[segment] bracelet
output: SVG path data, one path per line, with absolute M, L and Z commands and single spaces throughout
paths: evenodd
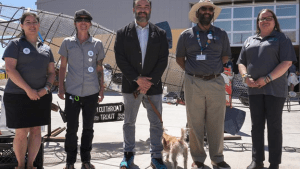
M 267 79 L 267 75 L 264 79 L 264 82 L 267 84 L 268 83 Z
M 46 86 L 47 86 L 51 89 L 53 85 L 51 84 L 53 83 L 47 82 L 46 81 Z
M 269 74 L 266 76 L 269 77 L 270 81 L 273 81 L 273 79 L 271 75 Z

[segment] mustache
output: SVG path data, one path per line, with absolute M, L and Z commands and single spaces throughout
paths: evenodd
M 142 14 L 146 14 L 144 15 L 148 16 L 146 12 L 139 12 L 138 15 Z

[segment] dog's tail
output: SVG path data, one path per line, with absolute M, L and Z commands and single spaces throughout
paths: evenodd
M 183 128 L 181 128 L 181 134 L 180 141 L 184 142 L 185 138 L 185 129 Z

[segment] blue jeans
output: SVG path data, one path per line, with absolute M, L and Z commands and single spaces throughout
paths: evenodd
M 134 152 L 135 144 L 135 127 L 136 119 L 141 102 L 146 106 L 148 119 L 150 123 L 150 151 L 152 158 L 162 158 L 162 154 L 161 153 L 163 149 L 163 146 L 161 141 L 163 132 L 162 124 L 152 108 L 148 100 L 147 95 L 141 94 L 135 99 L 133 95 L 134 94 L 123 93 L 125 109 L 125 117 L 123 126 L 123 130 L 124 144 L 123 143 L 124 152 Z M 149 97 L 151 101 L 154 105 L 160 114 L 162 114 L 162 95 L 160 94 L 158 95 L 149 95 Z

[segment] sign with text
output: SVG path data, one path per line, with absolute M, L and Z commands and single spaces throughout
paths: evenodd
M 94 123 L 107 122 L 116 121 L 120 121 L 124 120 L 124 104 L 121 102 L 117 103 L 113 103 L 103 104 L 98 104 L 96 112 L 94 118 Z

